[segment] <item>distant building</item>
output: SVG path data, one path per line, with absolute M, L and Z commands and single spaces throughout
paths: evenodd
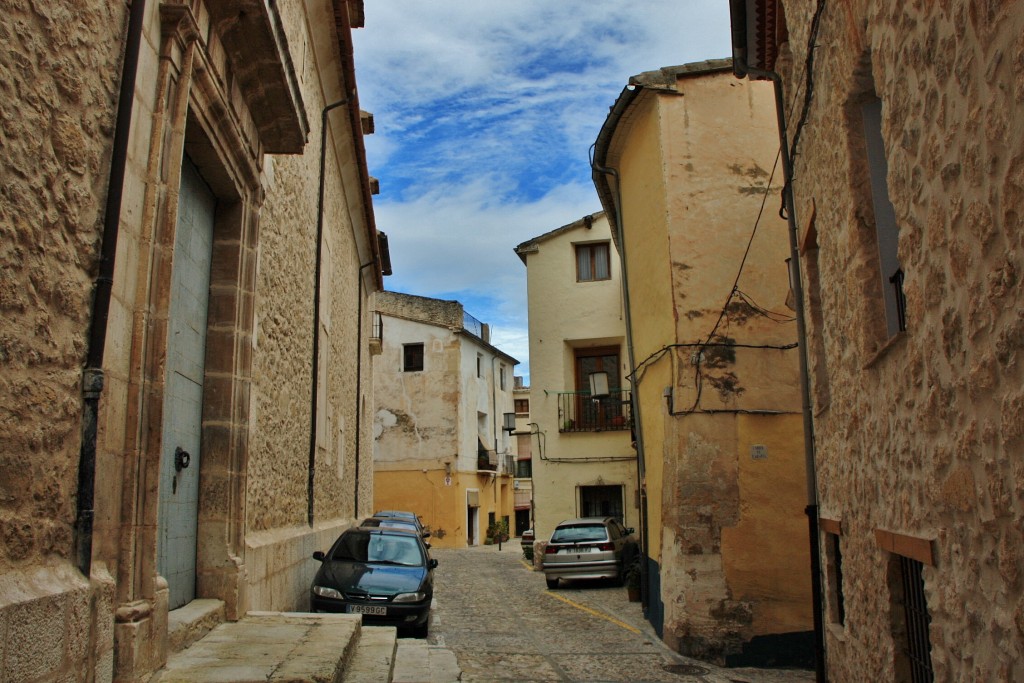
M 514 484 L 514 524 L 511 532 L 516 536 L 520 536 L 525 530 L 533 528 L 532 463 L 532 435 L 530 411 L 530 387 L 524 385 L 523 377 L 515 376 L 513 394 L 516 430 L 513 434 L 516 440 L 516 466 Z
M 321 2 L 314 17 L 303 3 L 135 1 L 83 0 L 5 7 L 0 24 L 6 48 L 0 58 L 5 91 L 0 207 L 0 538 L 0 681 L 144 681 L 209 627 L 256 610 L 306 610 L 314 568 L 310 550 L 323 549 L 372 505 L 370 371 L 368 303 L 386 268 L 374 220 L 362 138 L 370 121 L 359 113 L 350 31 L 362 23 L 361 1 Z
M 807 504 L 796 329 L 788 298 L 786 224 L 772 207 L 781 185 L 770 87 L 736 81 L 729 60 L 714 60 L 635 75 L 616 100 L 595 143 L 594 181 L 611 226 L 612 239 L 624 262 L 623 277 L 632 367 L 629 378 L 636 410 L 637 444 L 641 450 L 647 562 L 647 615 L 668 644 L 685 655 L 737 665 L 808 663 L 813 659 Z
M 416 512 L 431 531 L 430 543 L 436 547 L 464 547 L 486 543 L 489 525 L 504 520 L 511 530 L 516 457 L 515 424 L 505 430 L 505 416 L 514 417 L 513 373 L 518 361 L 490 344 L 490 329 L 465 312 L 459 301 L 447 301 L 392 292 L 378 292 L 374 303 L 382 323 L 382 352 L 374 364 L 374 488 L 375 509 L 402 509 Z
M 599 212 L 519 244 L 515 249 L 527 268 L 531 379 L 530 408 L 535 537 L 545 541 L 560 521 L 581 516 L 612 516 L 639 530 L 636 454 L 631 445 L 631 417 L 626 369 L 625 326 L 622 315 L 619 269 L 605 215 Z
M 778 78 L 795 198 L 789 208 L 802 276 L 813 421 L 824 595 L 825 649 L 829 681 L 1024 681 L 1024 542 L 1024 388 L 1024 13 L 1020 3 L 978 1 L 839 3 L 752 0 L 732 3 L 734 51 L 738 76 Z M 737 126 L 729 136 L 746 140 L 751 133 Z

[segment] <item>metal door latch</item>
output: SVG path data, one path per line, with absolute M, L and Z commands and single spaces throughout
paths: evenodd
M 190 454 L 179 446 L 180 447 L 176 447 L 174 459 L 175 470 L 175 474 L 172 479 L 172 494 L 176 494 L 177 480 L 177 475 L 184 469 L 189 467 L 191 457 Z

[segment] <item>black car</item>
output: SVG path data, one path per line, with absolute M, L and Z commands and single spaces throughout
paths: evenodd
M 403 529 L 417 533 L 424 539 L 431 537 L 431 533 L 423 530 L 419 524 L 411 520 L 395 517 L 375 517 L 365 518 L 359 525 L 363 527 Z M 426 543 L 427 547 L 430 547 L 429 543 Z
M 418 529 L 422 532 L 423 528 L 418 516 L 414 512 L 398 510 L 380 510 L 373 514 L 372 518 L 385 518 L 401 520 L 415 524 Z
M 339 612 L 361 614 L 365 624 L 393 626 L 410 631 L 417 637 L 427 637 L 433 590 L 432 571 L 437 565 L 437 561 L 429 557 L 423 542 L 418 534 L 396 529 L 358 527 L 344 531 L 327 553 L 316 551 L 312 557 L 322 563 L 311 586 L 311 607 L 313 612 Z

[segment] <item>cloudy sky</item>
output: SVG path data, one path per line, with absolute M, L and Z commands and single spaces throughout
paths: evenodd
M 588 155 L 607 113 L 632 74 L 731 54 L 727 0 L 365 0 L 366 27 L 354 31 L 356 68 L 361 108 L 374 113 L 376 133 L 365 138 L 370 172 L 380 180 L 381 193 L 374 198 L 377 227 L 388 234 L 394 274 L 384 280 L 388 290 L 463 302 L 467 312 L 492 327 L 492 343 L 521 361 L 515 374 L 529 378 L 525 267 L 513 251 L 515 245 L 602 209 L 590 178 Z

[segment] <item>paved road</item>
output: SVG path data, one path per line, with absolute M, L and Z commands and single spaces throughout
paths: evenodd
M 640 604 L 628 602 L 625 589 L 604 583 L 576 582 L 548 592 L 542 573 L 532 571 L 522 558 L 520 542 L 513 540 L 498 551 L 497 545 L 458 550 L 435 549 L 431 554 L 440 562 L 435 574 L 435 594 L 430 643 L 454 650 L 465 682 L 512 681 L 608 682 L 805 683 L 814 681 L 813 672 L 748 669 L 722 669 L 675 654 L 660 641 L 642 615 Z

